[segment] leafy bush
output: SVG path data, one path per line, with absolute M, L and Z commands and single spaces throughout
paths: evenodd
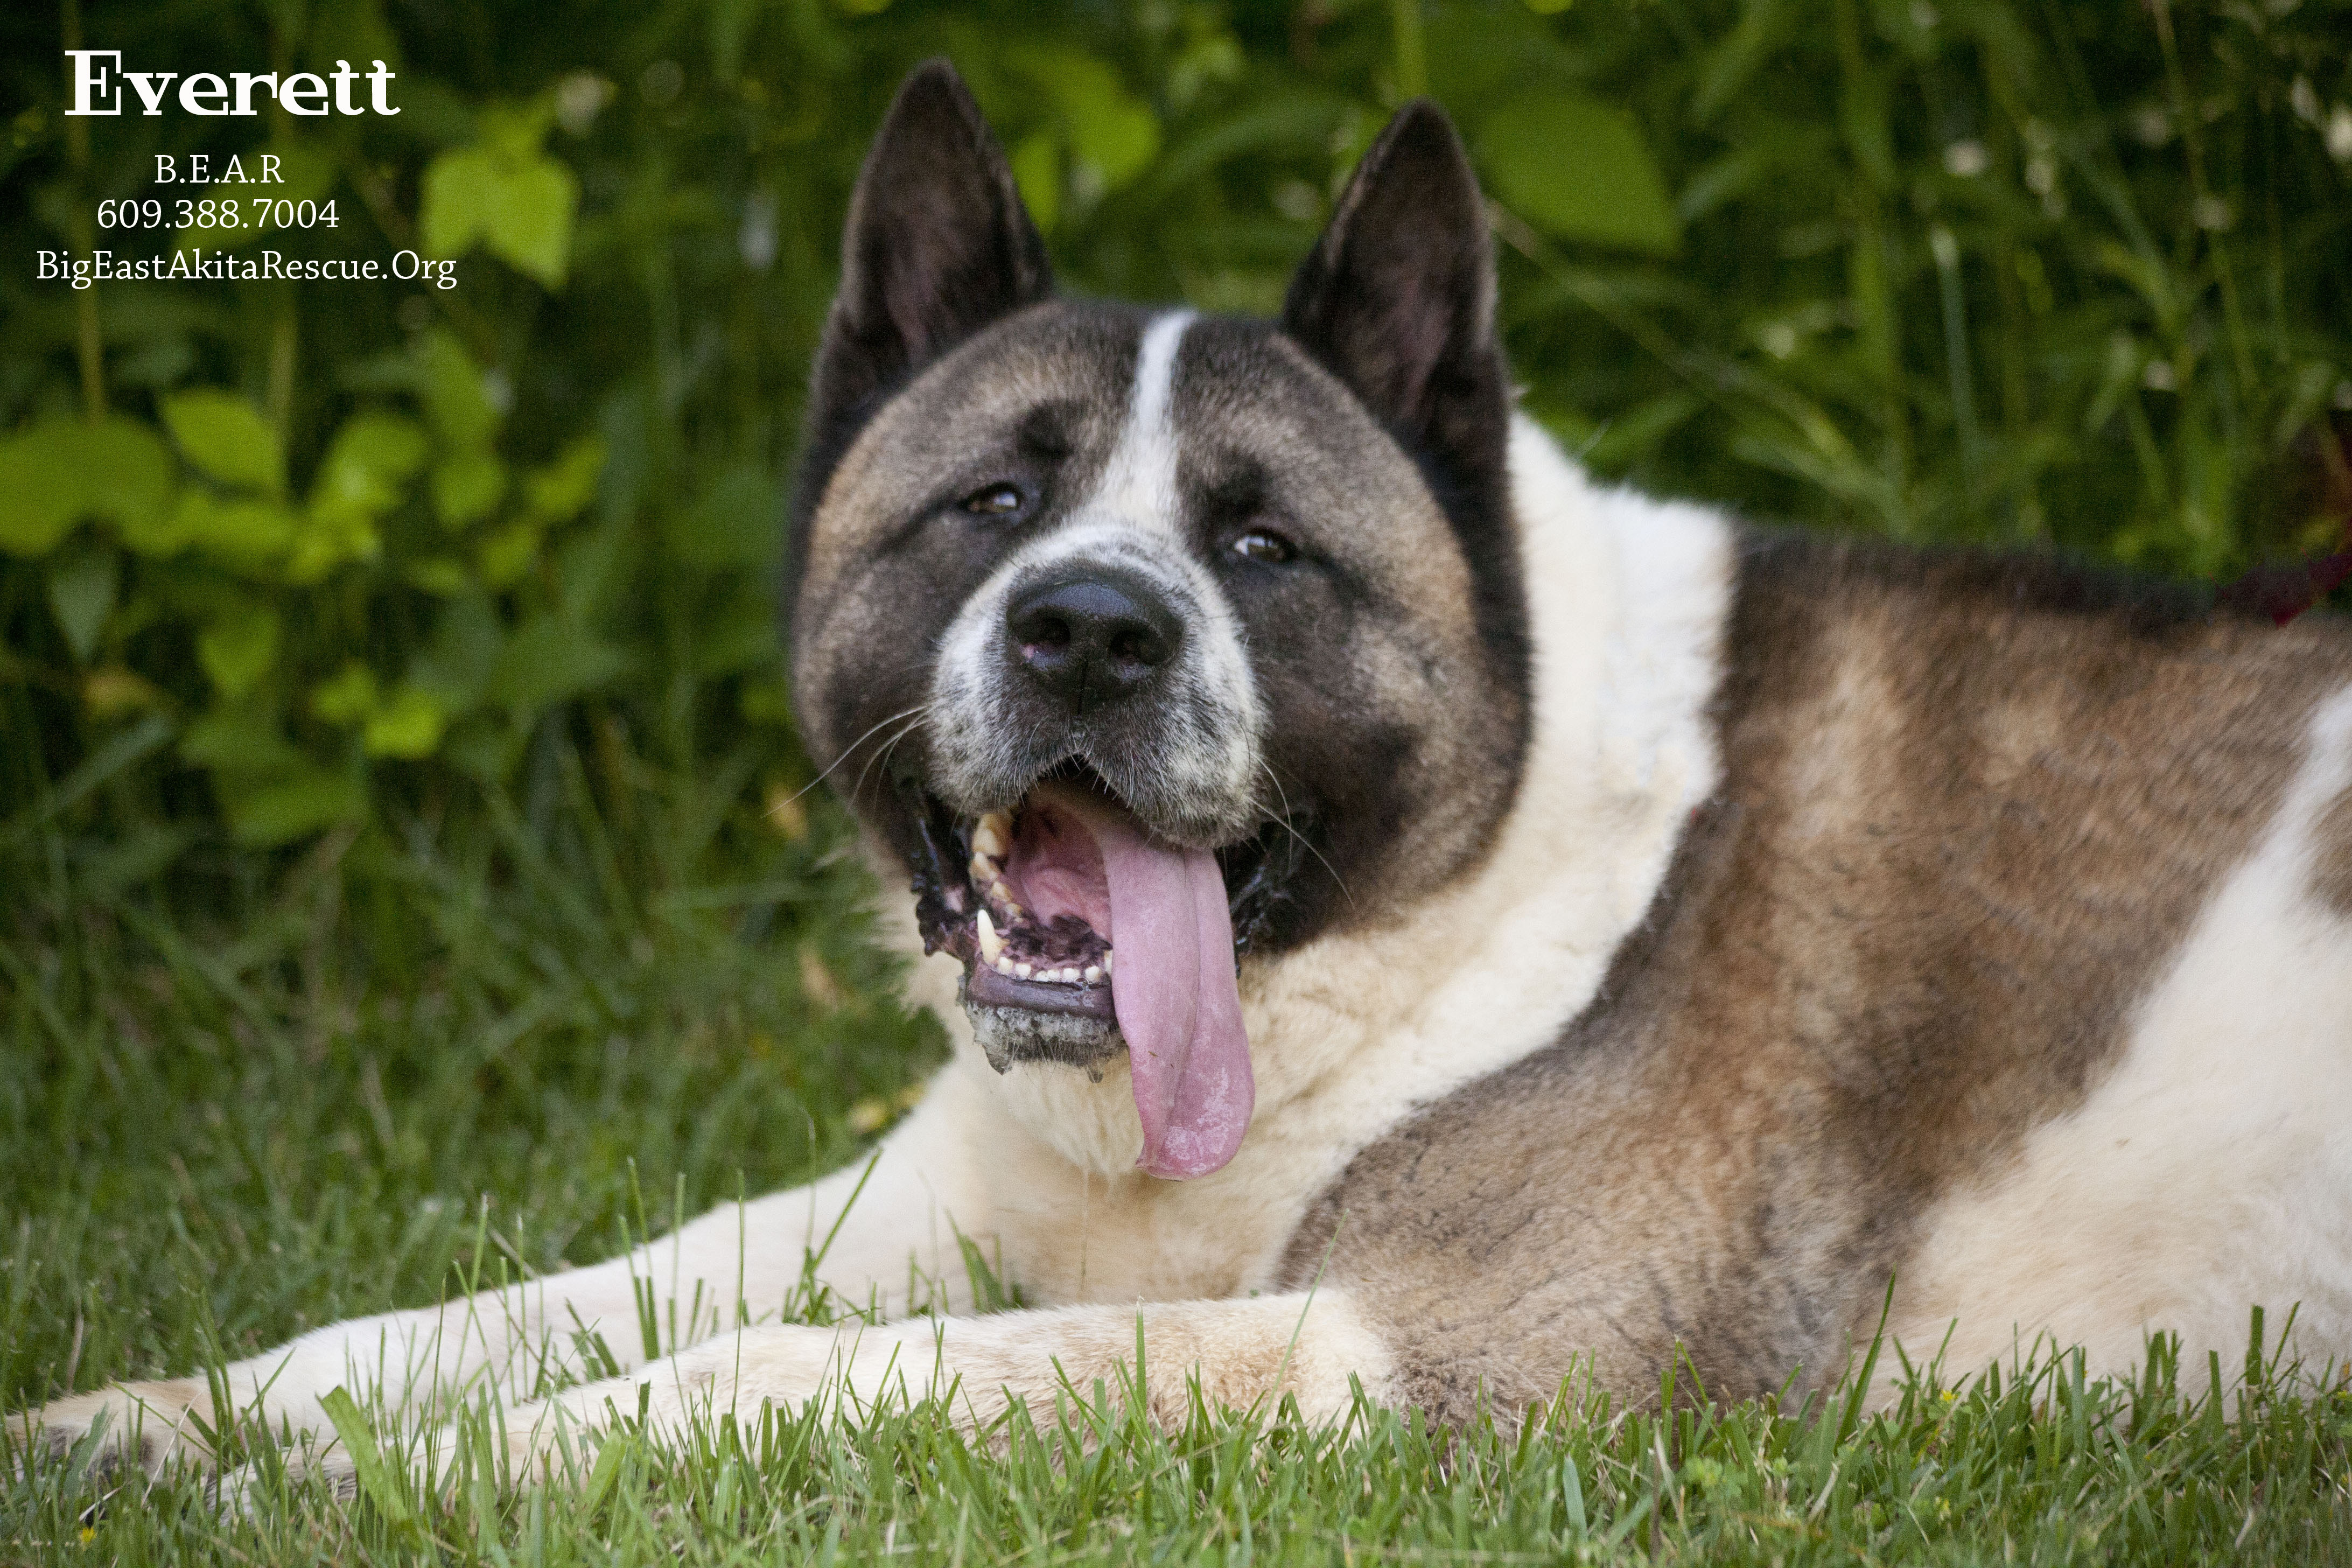
M 604 802 L 724 763 L 742 822 L 813 772 L 792 748 L 770 605 L 782 489 L 847 186 L 887 94 L 916 58 L 951 54 L 992 116 L 1066 280 L 1078 289 L 1268 311 L 1348 170 L 1396 101 L 1426 89 L 1455 111 L 1496 198 L 1510 348 L 1530 406 L 1603 472 L 1784 518 L 1916 538 L 2036 543 L 2209 579 L 2336 545 L 2352 495 L 2344 437 L 2352 403 L 2352 7 L 2338 0 L 2212 9 L 2021 0 L 1843 0 L 1824 8 L 1712 0 L 1307 0 L 1297 5 L 1045 4 L 1001 14 L 911 0 L 700 1 L 434 9 L 348 0 L 301 7 L 70 0 L 56 18 L 20 7 L 0 25 L 15 118 L 0 155 L 0 590 L 12 846 L 36 826 L 110 842 L 144 833 L 143 872 L 210 838 L 288 845 L 337 824 L 441 820 L 513 784 L 536 735 L 582 745 Z M 397 117 L 67 120 L 58 47 L 78 37 L 166 66 L 387 60 Z M 334 227 L 98 229 L 100 205 L 205 191 L 153 184 L 157 153 L 280 158 L 286 195 L 332 209 Z M 455 258 L 457 282 L 37 282 L 30 255 L 104 245 L 127 254 Z

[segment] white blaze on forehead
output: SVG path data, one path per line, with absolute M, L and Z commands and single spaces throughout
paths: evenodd
M 1174 531 L 1179 522 L 1176 475 L 1178 444 L 1171 413 L 1173 376 L 1182 337 L 1196 317 L 1191 310 L 1178 310 L 1153 317 L 1141 336 L 1129 417 L 1087 512 L 1134 526 Z

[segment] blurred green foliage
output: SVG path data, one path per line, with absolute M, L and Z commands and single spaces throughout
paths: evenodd
M 429 823 L 483 809 L 525 773 L 533 745 L 572 747 L 608 812 L 658 778 L 724 779 L 733 805 L 696 843 L 720 849 L 814 772 L 793 746 L 771 605 L 783 489 L 848 185 L 884 103 L 909 64 L 945 51 L 972 81 L 1071 288 L 1269 312 L 1354 160 L 1402 98 L 1427 90 L 1455 112 L 1496 199 L 1508 345 L 1529 406 L 1601 472 L 1773 517 L 1927 539 L 2038 544 L 2208 579 L 2336 545 L 2352 502 L 2352 3 L 2006 0 L 1344 0 L 944 5 L 893 0 L 716 0 L 445 5 L 416 0 L 93 0 L 0 19 L 8 120 L 0 144 L 0 836 L 14 848 L 56 830 L 131 855 L 118 874 L 152 876 L 203 844 L 291 845 L 339 825 Z M 397 117 L 68 120 L 61 48 L 77 37 L 146 68 L 393 67 Z M 37 282 L 36 250 L 145 255 L 175 245 L 309 259 L 454 258 L 457 281 Z M 279 157 L 286 195 L 333 210 L 333 227 L 100 229 L 100 204 L 257 190 L 155 185 L 158 154 Z

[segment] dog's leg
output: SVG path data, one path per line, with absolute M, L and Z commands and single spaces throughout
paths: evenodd
M 810 1186 L 712 1210 L 667 1237 L 606 1262 L 445 1303 L 331 1324 L 224 1370 L 236 1408 L 305 1433 L 324 1425 L 320 1400 L 340 1385 L 394 1408 L 495 1382 L 506 1399 L 529 1399 L 541 1378 L 625 1370 L 740 1322 L 772 1316 L 800 1295 L 809 1263 L 839 1308 L 887 1319 L 915 1309 L 966 1310 L 971 1291 L 959 1249 L 959 1228 L 985 1245 L 992 1222 L 945 1082 L 871 1156 Z M 205 1464 L 210 1458 L 190 1413 L 214 1422 L 208 1381 L 195 1377 L 123 1384 L 60 1400 L 8 1421 L 17 1431 L 64 1453 L 104 1420 L 103 1458 L 155 1471 L 174 1458 Z
M 581 1434 L 644 1415 L 649 1436 L 673 1443 L 693 1425 L 730 1412 L 748 1419 L 767 1405 L 791 1408 L 816 1399 L 853 1417 L 880 1403 L 940 1397 L 968 1429 L 985 1429 L 1016 1400 L 1045 1411 L 1065 1390 L 1090 1403 L 1098 1384 L 1116 1401 L 1131 1396 L 1139 1343 L 1144 1352 L 1144 1395 L 1150 1418 L 1170 1429 L 1185 1420 L 1195 1389 L 1210 1407 L 1243 1408 L 1289 1394 L 1310 1421 L 1331 1421 L 1349 1409 L 1356 1383 L 1376 1402 L 1393 1396 L 1396 1358 L 1346 1291 L 1326 1290 L 1248 1299 L 1031 1310 L 970 1318 L 919 1319 L 887 1326 L 759 1326 L 726 1334 L 625 1376 L 584 1385 L 499 1414 L 511 1478 L 529 1482 L 552 1474 L 567 1444 L 576 1453 Z M 352 1468 L 337 1449 L 314 1461 L 348 1495 Z M 427 1445 L 444 1479 L 458 1436 L 453 1426 Z

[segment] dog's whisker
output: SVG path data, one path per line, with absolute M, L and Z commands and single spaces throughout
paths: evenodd
M 1333 865 L 1309 839 L 1297 829 L 1290 820 L 1292 809 L 1281 782 L 1264 758 L 1257 759 L 1259 768 L 1274 787 L 1282 810 L 1275 821 L 1325 868 L 1351 908 L 1355 907 L 1355 900 L 1344 879 Z
M 877 722 L 848 745 L 835 760 L 808 784 L 787 799 L 768 809 L 772 816 L 796 802 L 821 784 L 856 752 L 859 746 L 883 728 L 912 716 L 919 717 L 928 711 L 930 704 L 928 700 L 923 703 L 891 715 Z
M 877 765 L 886 763 L 892 751 L 930 716 L 932 705 L 927 702 L 909 720 L 878 748 L 861 771 L 849 794 L 854 798 L 862 792 L 866 776 Z

